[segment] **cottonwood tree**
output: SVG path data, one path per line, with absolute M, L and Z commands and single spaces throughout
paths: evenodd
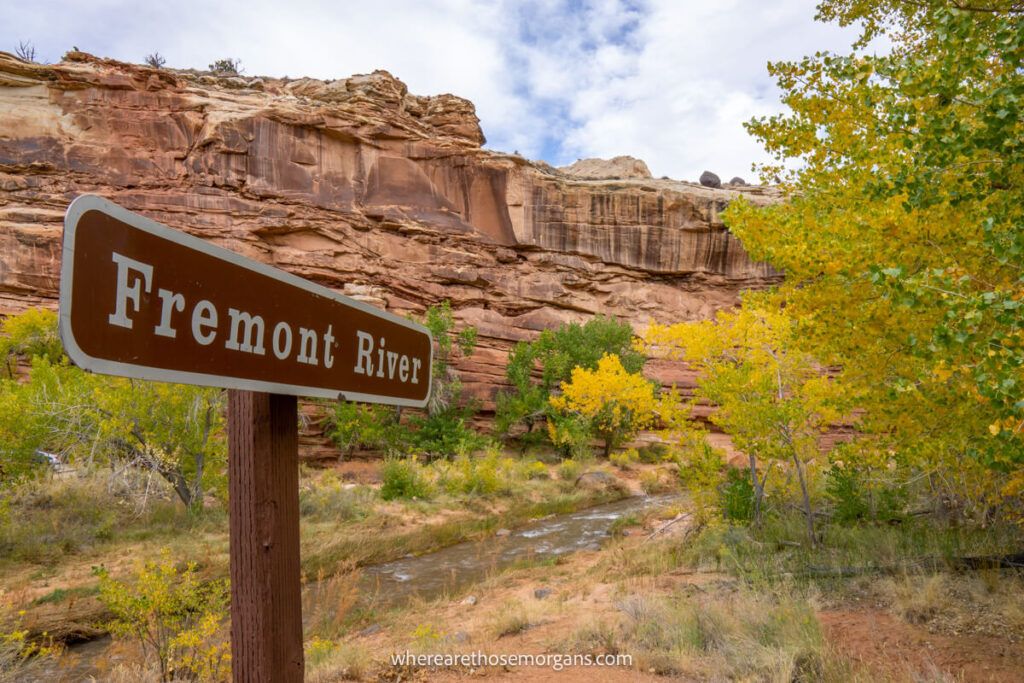
M 716 407 L 709 419 L 730 435 L 736 447 L 748 455 L 751 486 L 754 492 L 754 523 L 760 520 L 768 477 L 773 465 L 791 466 L 797 475 L 809 542 L 817 543 L 807 469 L 808 462 L 823 459 L 819 446 L 821 434 L 842 417 L 846 400 L 840 388 L 823 373 L 806 353 L 799 351 L 794 343 L 795 324 L 780 311 L 760 310 L 748 306 L 738 311 L 721 312 L 711 321 L 650 326 L 644 336 L 645 345 L 652 354 L 687 361 L 700 371 L 693 401 L 707 401 Z
M 574 368 L 593 370 L 605 354 L 617 355 L 626 372 L 634 373 L 642 371 L 646 358 L 633 349 L 634 333 L 629 323 L 598 315 L 583 323 L 570 323 L 555 329 L 544 330 L 535 341 L 517 343 L 509 357 L 505 375 L 514 389 L 498 394 L 496 412 L 496 426 L 499 433 L 507 434 L 517 426 L 525 426 L 528 440 L 536 425 L 546 423 L 550 411 L 549 398 L 562 382 L 570 382 Z
M 828 0 L 818 5 L 819 19 L 861 25 L 861 36 L 848 55 L 823 54 L 769 66 L 783 92 L 787 113 L 752 121 L 747 127 L 778 160 L 760 169 L 763 177 L 783 177 L 789 201 L 762 209 L 740 201 L 730 206 L 725 220 L 755 259 L 768 261 L 786 273 L 786 282 L 758 305 L 784 307 L 800 329 L 793 342 L 822 361 L 842 368 L 836 380 L 860 396 L 865 413 L 859 428 L 885 439 L 946 491 L 983 512 L 993 500 L 1018 509 L 1024 484 L 1024 314 L 1024 7 L 1018 2 Z M 884 47 L 876 54 L 871 41 L 880 38 Z
M 4 321 L 0 347 L 9 357 L 32 355 L 30 371 L 26 379 L 0 379 L 0 470 L 10 476 L 28 474 L 34 453 L 40 449 L 56 452 L 84 466 L 96 463 L 145 468 L 158 474 L 167 481 L 184 504 L 191 509 L 201 505 L 206 489 L 223 486 L 227 447 L 223 438 L 224 392 L 216 389 L 134 380 L 90 374 L 70 365 L 60 350 L 56 335 L 56 316 L 51 313 L 30 311 Z
M 657 387 L 638 373 L 630 372 L 624 367 L 618 356 L 605 354 L 598 362 L 595 370 L 579 367 L 573 368 L 570 381 L 561 383 L 561 394 L 550 397 L 549 402 L 554 411 L 581 416 L 594 434 L 602 439 L 604 456 L 608 457 L 613 449 L 641 430 L 653 425 L 657 416 L 658 402 Z

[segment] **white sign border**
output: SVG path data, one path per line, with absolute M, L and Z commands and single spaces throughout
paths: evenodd
M 433 366 L 433 339 L 429 330 L 422 325 L 350 298 L 281 270 L 258 262 L 130 211 L 102 197 L 85 193 L 72 201 L 65 214 L 59 299 L 59 332 L 66 353 L 75 365 L 90 372 L 158 381 L 309 397 L 313 397 L 419 408 L 425 407 L 429 401 Z M 103 212 L 140 230 L 315 294 L 425 334 L 430 338 L 430 358 L 428 368 L 428 392 L 423 400 L 405 399 L 358 392 L 340 392 L 319 388 L 176 370 L 166 370 L 128 363 L 95 358 L 85 353 L 75 340 L 71 326 L 71 311 L 75 238 L 79 220 L 87 212 L 94 210 Z

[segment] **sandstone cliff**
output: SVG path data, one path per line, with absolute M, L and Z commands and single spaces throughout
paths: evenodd
M 779 274 L 752 260 L 720 221 L 720 212 L 737 195 L 759 204 L 777 199 L 769 188 L 708 189 L 693 183 L 651 179 L 643 162 L 623 157 L 606 164 L 579 163 L 564 170 L 486 149 L 472 102 L 450 95 L 419 98 L 386 71 L 332 81 L 226 77 L 124 64 L 73 51 L 58 65 L 27 64 L 0 52 L 0 315 L 34 305 L 56 305 L 62 216 L 69 201 L 82 192 L 102 194 L 136 212 L 361 299 L 404 314 L 448 298 L 462 320 L 479 326 L 482 348 L 461 368 L 469 390 L 489 405 L 501 381 L 507 347 L 546 327 L 599 312 L 622 317 L 639 327 L 652 320 L 669 321 L 701 318 L 736 301 L 740 290 L 777 281 Z M 657 365 L 653 369 L 667 378 L 680 370 Z M 626 177 L 607 179 L 608 168 Z

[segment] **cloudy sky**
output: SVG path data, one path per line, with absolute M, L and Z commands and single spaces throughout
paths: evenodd
M 765 70 L 768 60 L 792 59 L 821 50 L 846 51 L 853 38 L 852 30 L 815 23 L 814 0 L 341 0 L 181 0 L 143 3 L 123 0 L 0 0 L 0 49 L 11 51 L 22 41 L 32 41 L 41 60 L 56 61 L 73 46 L 98 55 L 136 62 L 158 50 L 174 68 L 204 68 L 214 59 L 229 56 L 241 59 L 246 74 L 332 79 L 383 68 L 405 81 L 414 94 L 454 93 L 474 101 L 490 147 L 561 165 L 583 158 L 626 154 L 645 159 L 654 175 L 693 180 L 706 168 L 727 179 L 737 174 L 752 180 L 750 164 L 766 159 L 757 142 L 748 137 L 741 124 L 752 117 L 779 111 L 778 92 Z

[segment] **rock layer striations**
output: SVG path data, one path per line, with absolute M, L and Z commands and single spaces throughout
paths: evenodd
M 501 382 L 508 347 L 546 327 L 600 313 L 618 316 L 640 328 L 650 321 L 696 320 L 735 303 L 741 289 L 761 287 L 780 279 L 769 266 L 753 262 L 720 220 L 723 209 L 738 196 L 758 205 L 778 200 L 773 189 L 753 186 L 714 190 L 694 183 L 652 179 L 642 161 L 623 157 L 604 164 L 579 162 L 564 170 L 483 148 L 484 140 L 472 102 L 452 95 L 414 97 L 398 79 L 383 71 L 332 81 L 226 77 L 124 64 L 73 51 L 58 65 L 32 65 L 0 52 L 0 314 L 56 303 L 63 211 L 78 193 L 96 193 L 161 222 L 352 296 L 403 314 L 448 299 L 461 319 L 478 326 L 483 345 L 461 368 L 468 389 L 488 406 Z

